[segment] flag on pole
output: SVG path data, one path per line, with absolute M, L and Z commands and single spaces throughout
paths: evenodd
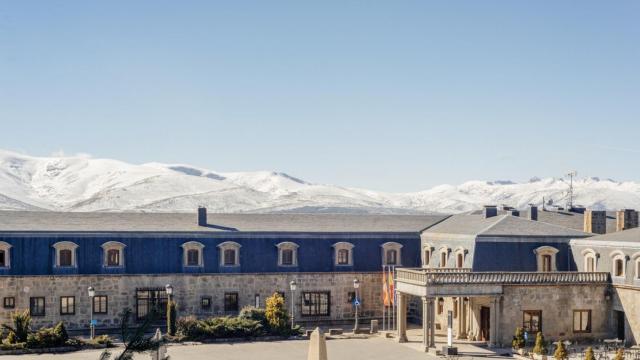
M 383 303 L 386 307 L 390 306 L 390 298 L 388 288 L 388 284 L 385 272 L 383 271 L 382 276 L 383 274 L 383 287 L 382 291 L 383 295 Z
M 395 303 L 395 292 L 394 285 L 393 272 L 390 272 L 389 275 L 389 289 L 391 301 L 391 305 Z

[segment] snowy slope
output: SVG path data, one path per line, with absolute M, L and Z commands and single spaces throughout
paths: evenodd
M 412 193 L 386 193 L 307 182 L 283 173 L 263 171 L 253 172 L 220 173 L 183 164 L 166 164 L 154 163 L 135 165 L 114 160 L 83 157 L 34 157 L 0 150 L 0 209 L 24 210 L 105 211 L 127 210 L 132 211 L 193 211 L 199 205 L 207 206 L 212 212 L 279 212 L 286 211 L 309 212 L 404 213 L 419 213 L 430 212 L 457 213 L 481 208 L 485 204 L 506 204 L 521 208 L 530 203 L 540 204 L 543 197 L 559 200 L 565 197 L 568 186 L 564 179 L 534 179 L 527 183 L 470 181 L 457 186 L 443 185 L 424 191 Z M 576 204 L 611 209 L 626 207 L 640 208 L 640 183 L 586 178 L 575 181 Z

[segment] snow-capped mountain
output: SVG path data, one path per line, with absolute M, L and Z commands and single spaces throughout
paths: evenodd
M 96 159 L 82 156 L 62 157 L 34 157 L 0 150 L 0 209 L 11 210 L 108 211 L 165 211 L 192 212 L 199 204 L 214 212 L 335 212 L 378 213 L 423 213 L 427 212 L 456 213 L 478 209 L 487 204 L 505 204 L 523 209 L 529 203 L 541 204 L 543 198 L 559 201 L 567 195 L 568 183 L 565 179 L 549 178 L 545 179 L 533 178 L 524 184 L 510 181 L 469 181 L 457 186 L 443 185 L 424 191 L 409 193 L 387 193 L 308 182 L 283 173 L 273 172 L 252 172 L 220 173 L 187 165 L 151 163 L 135 165 L 108 159 Z M 640 208 L 640 183 L 586 178 L 574 180 L 575 204 L 610 209 L 627 207 Z

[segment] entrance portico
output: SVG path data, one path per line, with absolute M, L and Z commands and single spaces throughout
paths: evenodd
M 468 269 L 407 269 L 401 268 L 396 270 L 396 290 L 399 303 L 397 316 L 398 320 L 397 340 L 401 342 L 407 341 L 406 332 L 407 301 L 409 296 L 418 296 L 422 303 L 422 346 L 424 350 L 435 349 L 435 335 L 437 331 L 446 331 L 446 313 L 444 309 L 446 303 L 453 314 L 454 321 L 452 329 L 456 339 L 464 339 L 486 341 L 490 347 L 505 345 L 512 334 L 516 323 L 512 314 L 519 312 L 511 306 L 508 312 L 509 318 L 503 320 L 505 288 L 515 289 L 524 286 L 531 291 L 540 291 L 540 284 L 555 287 L 563 284 L 578 286 L 593 284 L 604 284 L 607 280 L 607 273 L 543 272 L 472 272 Z

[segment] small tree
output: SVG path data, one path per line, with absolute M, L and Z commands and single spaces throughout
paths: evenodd
M 64 344 L 69 338 L 68 334 L 64 325 L 63 322 L 59 322 L 53 329 L 53 332 L 56 337 Z
M 618 348 L 615 355 L 614 360 L 624 360 L 625 358 L 624 349 L 622 348 Z
M 515 334 L 512 343 L 512 347 L 515 349 L 521 349 L 525 347 L 524 330 L 523 328 L 519 327 L 517 328 L 516 329 Z
M 592 347 L 588 347 L 586 350 L 585 355 L 585 359 L 583 360 L 595 360 L 594 352 Z
M 169 301 L 167 304 L 167 312 L 166 316 L 167 320 L 167 333 L 171 336 L 175 336 L 176 332 L 176 318 L 177 314 L 176 307 L 176 302 L 174 301 Z
M 15 311 L 11 316 L 13 324 L 13 327 L 4 324 L 2 325 L 5 329 L 9 330 L 9 337 L 13 332 L 13 338 L 16 340 L 12 343 L 22 343 L 27 341 L 28 334 L 30 333 L 31 318 L 29 310 L 24 310 L 23 312 Z
M 543 335 L 542 332 L 538 332 L 536 336 L 535 347 L 534 345 L 533 351 L 535 354 L 542 355 L 546 355 L 547 353 L 546 343 Z
M 106 349 L 99 357 L 100 360 L 133 360 L 134 353 L 140 353 L 155 350 L 159 347 L 160 343 L 154 340 L 150 337 L 145 336 L 156 317 L 153 312 L 148 315 L 139 327 L 132 330 L 129 326 L 131 315 L 131 309 L 127 308 L 120 314 L 121 330 L 121 335 L 124 345 L 124 350 L 118 355 L 112 358 L 112 354 Z
M 559 340 L 557 343 L 556 349 L 554 353 L 554 358 L 557 360 L 567 360 L 568 358 L 568 354 L 565 346 L 563 341 Z
M 289 318 L 287 311 L 285 309 L 285 302 L 283 297 L 278 293 L 274 293 L 271 297 L 267 298 L 266 302 L 266 306 L 265 315 L 268 323 L 271 328 L 277 332 L 281 332 L 286 329 Z

